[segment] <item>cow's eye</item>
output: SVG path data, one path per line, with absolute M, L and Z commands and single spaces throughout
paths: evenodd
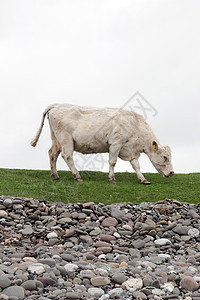
M 165 156 L 163 156 L 164 160 L 167 161 L 169 159 Z

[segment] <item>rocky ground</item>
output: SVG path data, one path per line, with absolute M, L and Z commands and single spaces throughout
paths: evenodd
M 196 205 L 181 203 L 175 200 L 166 200 L 155 203 L 143 203 L 139 205 L 131 203 L 123 203 L 106 206 L 102 204 L 95 204 L 91 202 L 82 204 L 75 204 L 53 203 L 32 199 L 0 196 L 0 299 L 16 300 L 21 299 L 37 299 L 41 300 L 56 299 L 135 299 L 139 300 L 144 299 L 177 299 L 196 300 L 200 299 L 200 236 L 199 232 L 200 224 L 200 204 Z

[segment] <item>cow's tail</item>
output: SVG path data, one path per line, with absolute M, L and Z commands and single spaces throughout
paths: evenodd
M 43 128 L 44 122 L 46 115 L 51 109 L 55 107 L 55 104 L 53 105 L 48 106 L 44 112 L 43 111 L 43 115 L 42 119 L 41 124 L 36 134 L 36 135 L 31 142 L 30 145 L 34 147 L 36 146 L 40 136 Z

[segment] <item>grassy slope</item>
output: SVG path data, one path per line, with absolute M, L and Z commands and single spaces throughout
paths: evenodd
M 152 184 L 148 186 L 142 185 L 138 181 L 135 173 L 116 173 L 117 184 L 112 184 L 108 182 L 108 173 L 85 171 L 80 172 L 84 182 L 75 182 L 70 172 L 64 171 L 59 171 L 60 181 L 52 181 L 49 171 L 26 170 L 4 169 L 0 169 L 0 195 L 25 197 L 57 202 L 61 201 L 66 203 L 71 202 L 82 202 L 93 201 L 97 203 L 101 202 L 105 204 L 128 201 L 136 203 L 147 202 L 153 202 L 166 199 L 164 198 L 175 199 L 185 202 L 196 203 L 200 202 L 200 173 L 182 174 L 176 174 L 170 178 L 163 178 L 162 175 L 149 173 L 145 174 L 147 180 L 151 181 Z

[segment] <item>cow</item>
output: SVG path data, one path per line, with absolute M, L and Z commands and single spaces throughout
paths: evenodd
M 169 146 L 161 146 L 149 125 L 142 116 L 132 111 L 116 108 L 99 108 L 79 106 L 70 104 L 51 104 L 43 113 L 41 124 L 35 138 L 31 141 L 31 145 L 35 147 L 42 131 L 46 114 L 48 117 L 52 141 L 52 145 L 49 151 L 49 155 L 52 178 L 56 180 L 59 179 L 56 167 L 57 159 L 60 153 L 71 171 L 76 181 L 82 181 L 81 177 L 75 166 L 73 159 L 73 152 L 76 151 L 84 154 L 99 153 L 109 153 L 109 182 L 116 183 L 114 168 L 118 157 L 125 161 L 129 161 L 136 173 L 139 180 L 142 184 L 150 184 L 141 173 L 138 159 L 141 153 L 145 153 L 149 158 L 151 162 L 159 173 L 165 177 L 172 176 L 174 173 L 171 161 L 171 151 Z

